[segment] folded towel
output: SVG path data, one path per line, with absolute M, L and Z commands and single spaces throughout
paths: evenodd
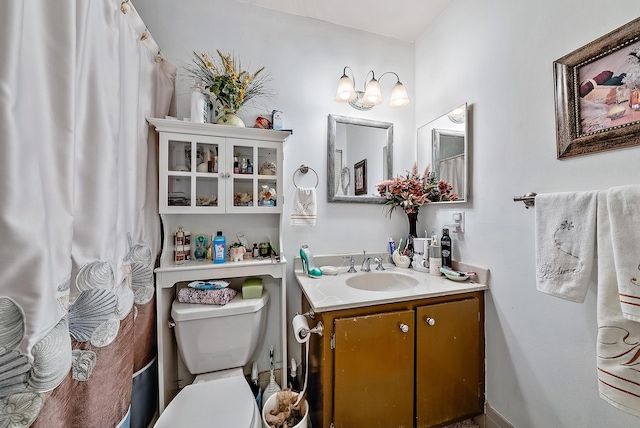
M 537 289 L 542 292 L 575 302 L 584 302 L 594 261 L 596 228 L 597 192 L 589 192 L 569 192 L 550 194 L 538 194 L 535 201 L 536 209 L 536 225 L 535 236 L 536 249 Z
M 636 360 L 638 339 L 640 338 L 640 323 L 626 319 L 621 309 L 617 275 L 614 266 L 614 255 L 607 197 L 607 191 L 598 192 L 597 225 L 597 249 L 598 253 L 597 306 L 598 335 L 597 340 L 597 361 L 599 393 L 602 398 L 612 405 L 622 410 L 640 417 L 640 373 L 637 369 Z
M 219 290 L 203 290 L 187 287 L 183 287 L 178 293 L 178 301 L 182 303 L 207 304 L 216 305 L 225 305 L 235 297 L 237 293 L 234 289 L 226 288 Z
M 611 267 L 615 267 L 617 278 L 617 285 L 622 312 L 627 319 L 640 322 L 640 227 L 640 185 L 633 185 L 610 188 L 607 195 L 607 205 L 611 228 L 611 239 L 614 259 Z
M 307 188 L 297 187 L 294 196 L 292 212 L 290 218 L 290 226 L 315 226 L 317 213 L 316 194 L 316 188 Z

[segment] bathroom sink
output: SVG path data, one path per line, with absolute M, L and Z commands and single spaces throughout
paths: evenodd
M 410 276 L 403 274 L 391 272 L 370 272 L 353 275 L 346 280 L 347 286 L 360 290 L 371 291 L 394 291 L 408 289 L 415 287 L 418 283 L 418 280 Z

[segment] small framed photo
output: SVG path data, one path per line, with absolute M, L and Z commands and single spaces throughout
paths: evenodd
M 354 164 L 354 172 L 355 180 L 354 178 L 355 190 L 355 195 L 363 195 L 367 194 L 367 166 L 366 159 L 363 160 Z
M 554 62 L 557 159 L 640 145 L 640 17 L 559 59 Z

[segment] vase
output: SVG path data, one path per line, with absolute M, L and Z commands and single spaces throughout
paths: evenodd
M 217 120 L 217 124 L 231 126 L 241 127 L 245 127 L 245 125 L 243 121 L 238 117 L 236 113 L 232 112 L 224 112 L 226 113 Z
M 414 254 L 414 244 L 413 240 L 417 237 L 417 220 L 418 212 L 413 212 L 411 213 L 407 213 L 409 224 L 409 235 L 407 239 L 407 256 L 411 259 Z
M 407 215 L 409 223 L 409 236 L 413 237 L 413 238 L 417 237 L 417 219 L 418 215 L 417 211 L 412 213 L 407 213 Z

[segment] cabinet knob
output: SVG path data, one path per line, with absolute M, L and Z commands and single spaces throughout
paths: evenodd
M 220 178 L 224 178 L 225 174 L 222 172 L 220 172 L 219 175 Z
M 225 175 L 225 178 L 229 178 L 230 177 L 230 173 L 228 171 Z
M 428 325 L 431 326 L 435 325 L 435 319 L 433 318 L 427 317 L 426 320 L 425 320 Z
M 400 329 L 403 333 L 407 333 L 409 330 L 409 326 L 403 323 L 401 323 L 399 327 Z

